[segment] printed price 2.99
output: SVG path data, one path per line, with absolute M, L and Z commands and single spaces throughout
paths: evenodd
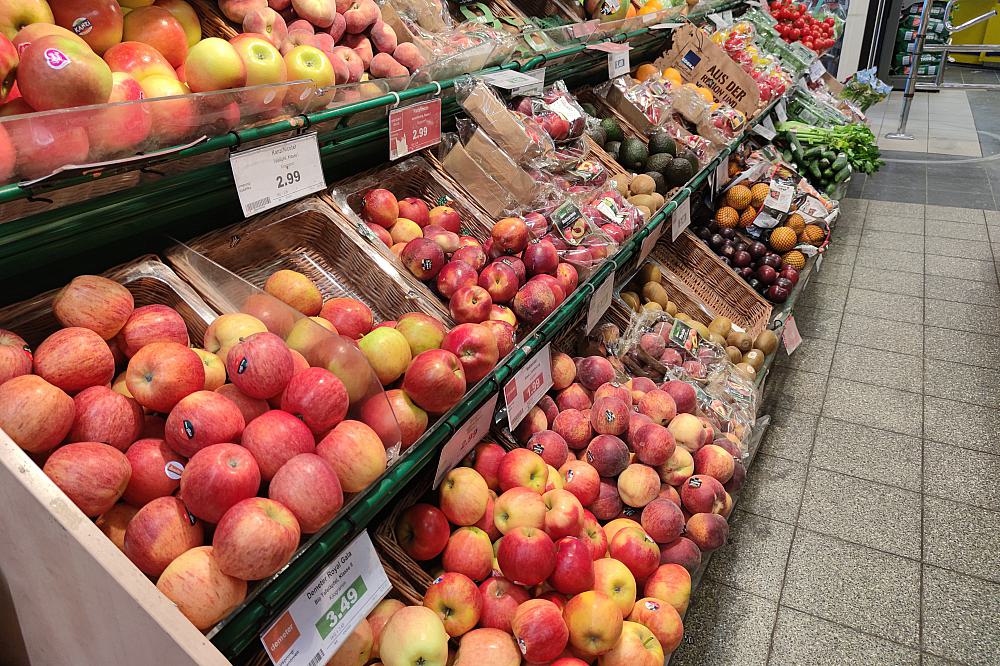
M 282 175 L 276 176 L 276 180 L 277 188 L 280 189 L 287 186 L 290 186 L 301 181 L 301 175 L 299 171 L 295 170 Z
M 423 126 L 412 130 L 412 135 L 411 140 L 417 140 L 423 138 L 427 136 L 429 131 L 427 126 Z

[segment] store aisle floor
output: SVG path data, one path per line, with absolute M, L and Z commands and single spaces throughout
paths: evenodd
M 742 664 L 870 664 L 889 665 L 1000 664 L 1000 430 L 1000 343 L 996 334 L 1000 327 L 1000 212 L 848 198 L 832 246 L 795 312 L 804 343 L 792 356 L 782 356 L 769 379 L 763 412 L 773 417 L 731 522 L 730 543 L 715 554 L 685 619 L 685 638 L 671 666 Z

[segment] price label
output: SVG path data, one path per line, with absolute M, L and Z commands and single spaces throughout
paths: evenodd
M 775 114 L 780 124 L 781 123 L 787 122 L 788 118 L 785 99 L 781 98 L 775 107 Z
M 230 154 L 230 163 L 240 203 L 245 217 L 267 210 L 323 189 L 325 185 L 316 133 L 313 132 L 276 143 Z
M 661 224 L 651 231 L 651 232 L 642 242 L 640 247 L 639 264 L 642 264 L 649 255 L 662 235 L 664 230 L 664 226 L 661 222 Z
M 677 208 L 672 215 L 671 222 L 671 236 L 672 242 L 676 240 L 690 224 L 690 198 L 686 198 Z
M 802 338 L 797 328 L 794 316 L 790 315 L 786 318 L 782 331 L 782 340 L 787 353 L 790 356 L 798 347 L 802 343 Z
M 753 128 L 753 132 L 761 136 L 767 140 L 771 140 L 775 137 L 777 133 L 769 117 L 767 117 Z
M 532 408 L 552 385 L 550 345 L 546 345 L 519 370 L 508 382 L 503 389 L 509 426 L 512 432 Z
M 824 254 L 819 254 L 816 259 L 815 266 L 816 273 L 817 272 L 819 272 L 824 258 Z
M 515 96 L 539 96 L 543 93 L 546 68 L 542 67 L 537 69 L 532 70 L 526 74 L 535 79 L 534 83 L 527 85 L 518 87 L 511 90 L 511 94 Z
M 449 440 L 442 449 L 440 458 L 433 486 L 435 490 L 448 472 L 456 466 L 487 434 L 492 423 L 499 395 L 495 394 L 468 419 Z
M 811 64 L 809 71 L 809 79 L 814 82 L 820 80 L 826 72 L 826 70 L 821 60 L 818 59 Z
M 441 139 L 441 98 L 435 98 L 402 108 L 392 109 L 389 114 L 389 146 L 390 160 L 394 160 L 439 143 Z
M 680 27 L 684 24 L 680 23 L 664 22 L 666 23 L 661 23 L 655 24 L 649 27 L 650 30 L 660 30 L 675 29 Z
M 609 308 L 613 295 L 615 274 L 613 271 L 596 290 L 592 295 L 589 306 L 587 319 L 586 332 L 589 333 L 594 329 L 600 319 Z
M 603 51 L 608 53 L 608 67 L 609 79 L 613 79 L 628 73 L 630 69 L 629 51 L 631 47 L 628 43 L 624 43 L 604 42 L 599 44 L 589 45 L 586 48 L 593 50 Z
M 724 16 L 720 14 L 711 14 L 707 17 L 713 22 L 717 29 L 721 29 L 726 26 L 726 22 Z
M 503 70 L 482 75 L 482 78 L 492 85 L 496 87 L 512 91 L 527 86 L 537 85 L 538 79 L 532 75 L 512 70 Z
M 311 581 L 275 622 L 264 631 L 260 637 L 266 652 L 275 666 L 314 666 L 326 663 L 350 635 L 353 630 L 390 591 L 391 586 L 369 536 L 366 530 L 356 538 L 330 562 L 328 566 Z
M 729 179 L 729 158 L 727 155 L 720 163 L 717 167 L 714 173 L 714 194 L 720 192 Z

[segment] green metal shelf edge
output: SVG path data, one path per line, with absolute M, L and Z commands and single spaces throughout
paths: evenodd
M 772 112 L 778 100 L 773 100 L 748 126 L 744 134 L 723 150 L 668 202 L 607 261 L 559 306 L 554 314 L 516 348 L 445 420 L 432 428 L 412 452 L 395 466 L 375 485 L 365 490 L 363 498 L 356 504 L 311 548 L 290 564 L 279 579 L 275 581 L 238 615 L 234 617 L 210 639 L 230 660 L 257 641 L 265 622 L 292 601 L 304 582 L 314 576 L 337 547 L 365 528 L 425 466 L 432 462 L 439 447 L 516 372 L 540 349 L 554 340 L 587 306 L 590 296 L 603 281 L 640 251 L 642 241 L 669 219 L 674 210 L 703 185 L 719 164 L 751 136 L 751 129 Z

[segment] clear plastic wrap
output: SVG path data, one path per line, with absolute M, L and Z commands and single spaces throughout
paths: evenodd
M 722 374 L 730 371 L 728 366 L 732 366 L 723 348 L 702 337 L 693 326 L 662 311 L 646 310 L 633 315 L 618 345 L 618 354 L 625 366 L 637 376 L 645 376 L 657 381 L 679 379 L 704 385 L 718 378 Z
M 585 133 L 587 116 L 573 95 L 569 93 L 564 81 L 560 80 L 545 88 L 540 96 L 521 97 L 512 101 L 513 109 L 531 117 L 542 126 L 557 145 L 563 144 L 580 138 Z
M 571 198 L 565 198 L 554 200 L 543 206 L 524 215 L 525 221 L 536 236 L 553 243 L 561 261 L 572 264 L 582 279 L 588 277 L 607 257 L 617 253 L 618 243 L 599 228 L 598 224 L 585 213 L 579 203 Z
M 708 111 L 697 124 L 698 134 L 703 137 L 710 140 L 716 147 L 722 147 L 727 145 L 737 138 L 743 131 L 746 125 L 746 118 L 743 113 L 724 104 L 715 103 L 710 106 Z

